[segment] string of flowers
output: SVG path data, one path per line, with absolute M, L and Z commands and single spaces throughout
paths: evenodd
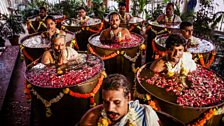
M 62 92 L 58 92 L 60 93 L 54 98 L 53 98 L 49 101 L 48 101 L 42 97 L 32 88 L 31 89 L 32 94 L 36 96 L 37 98 L 38 99 L 45 105 L 46 109 L 46 117 L 50 117 L 52 114 L 52 113 L 50 108 L 53 103 L 56 103 L 62 99 L 64 95 Z
M 23 54 L 28 60 L 33 61 L 35 60 L 29 55 L 25 49 L 25 47 L 21 45 L 20 46 L 20 52 L 24 53 Z
M 212 108 L 203 114 L 202 118 L 199 119 L 195 122 L 190 125 L 192 126 L 204 126 L 208 120 L 209 121 L 213 116 L 217 115 L 221 115 L 224 114 L 224 105 L 220 106 L 222 107 L 216 108 Z
M 151 99 L 151 95 L 149 94 L 141 94 L 137 91 L 136 84 L 137 84 L 136 80 L 137 80 L 135 76 L 133 89 L 134 91 L 133 96 L 136 98 L 138 98 L 144 101 L 145 102 L 147 102 L 149 106 L 151 106 L 153 109 L 157 111 L 161 109 L 160 108 L 158 105 L 159 104 L 155 104 L 157 103 Z
M 104 23 L 102 21 L 100 24 L 100 27 L 96 30 L 89 28 L 91 27 L 86 27 L 86 30 L 91 32 L 94 33 L 98 33 L 102 30 Z
M 90 98 L 90 102 L 91 104 L 90 106 L 92 107 L 96 105 L 95 100 L 94 102 L 94 97 L 95 95 L 99 90 L 102 84 L 104 78 L 107 76 L 105 71 L 102 71 L 101 74 L 100 78 L 99 76 L 98 82 L 95 87 L 92 91 L 92 92 L 84 94 L 78 93 L 79 92 L 74 92 L 68 88 L 63 89 L 64 94 L 68 94 L 73 97 L 78 98 L 83 98 L 85 99 Z
M 207 120 L 208 122 L 215 114 L 216 109 L 215 111 L 215 109 L 211 109 L 207 112 L 203 114 L 205 115 L 200 119 L 196 121 L 196 122 L 191 125 L 192 126 L 204 126 Z
M 40 21 L 38 26 L 37 30 L 37 32 L 40 28 L 42 24 L 45 28 L 47 28 L 46 24 L 42 21 Z
M 209 59 L 207 64 L 206 65 L 202 54 L 198 54 L 198 57 L 201 65 L 206 68 L 209 68 L 213 62 L 215 58 L 216 52 L 217 51 L 212 51 L 212 55 L 210 59 Z
M 32 88 L 31 84 L 29 84 L 26 80 L 25 84 L 24 93 L 28 103 L 29 102 L 31 101 L 31 97 L 30 90 Z
M 78 51 L 79 49 L 79 47 L 77 42 L 75 38 L 71 41 L 70 46 L 71 47 L 73 48 L 74 46 Z
M 169 32 L 167 28 L 165 28 L 162 30 L 158 32 L 152 28 L 151 27 L 151 31 L 155 33 L 156 35 L 161 34 L 166 32 L 170 33 L 170 30 Z
M 121 52 L 118 51 L 116 52 L 114 52 L 108 55 L 104 56 L 100 56 L 102 60 L 107 60 L 115 57 Z M 99 56 L 93 49 L 90 45 L 86 45 L 88 46 L 88 49 L 92 55 L 93 54 Z
M 131 62 L 132 62 L 132 69 L 133 73 L 136 73 L 137 72 L 139 68 L 135 68 L 135 63 L 140 54 L 141 54 L 140 51 L 136 54 L 135 58 L 134 56 L 133 58 L 129 56 L 124 52 L 123 56 Z
M 133 58 L 126 54 L 124 51 L 121 51 L 121 54 L 127 59 L 131 62 L 136 62 L 136 61 L 140 54 L 140 51 L 136 53 L 136 54 Z M 123 55 L 122 53 L 123 52 Z
M 29 32 L 31 27 L 34 31 L 34 32 L 38 32 L 37 31 L 32 24 L 32 22 L 30 21 L 28 21 L 28 26 L 31 26 L 27 28 L 29 29 L 28 30 Z
M 162 51 L 156 48 L 155 42 L 153 40 L 152 43 L 152 48 L 155 53 L 155 59 L 157 59 L 161 56 L 165 56 L 166 55 L 166 51 Z

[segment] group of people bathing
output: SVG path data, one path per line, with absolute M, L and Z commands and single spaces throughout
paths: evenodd
M 147 105 L 141 104 L 137 101 L 131 101 L 131 84 L 126 77 L 120 74 L 112 74 L 104 79 L 102 87 L 102 96 L 103 104 L 95 107 L 91 109 L 84 115 L 80 121 L 79 125 L 83 126 L 98 125 L 109 125 L 122 126 L 126 125 L 147 126 L 155 126 L 160 125 L 159 119 L 155 111 L 151 107 Z M 158 73 L 166 71 L 171 71 L 180 75 L 183 65 L 187 72 L 191 72 L 196 70 L 196 65 L 192 58 L 191 53 L 185 52 L 187 47 L 191 44 L 188 43 L 193 43 L 198 40 L 192 36 L 193 32 L 193 25 L 188 22 L 183 22 L 180 24 L 180 28 L 182 35 L 173 34 L 168 37 L 166 41 L 166 49 L 167 53 L 166 56 L 160 58 L 153 62 L 150 68 L 152 71 Z M 66 34 L 65 32 L 56 28 L 56 23 L 53 16 L 46 16 L 40 14 L 41 19 L 45 18 L 46 28 L 47 26 L 47 31 L 43 32 L 41 36 L 48 38 L 52 44 L 52 48 L 44 52 L 41 62 L 47 65 L 53 64 L 60 65 L 68 63 L 71 60 L 77 59 L 79 54 L 73 48 L 66 46 L 66 42 L 65 38 Z M 118 12 L 114 12 L 110 13 L 109 18 L 110 27 L 102 31 L 100 35 L 100 39 L 103 44 L 109 44 L 112 42 L 118 43 L 127 42 L 131 39 L 131 35 L 127 28 L 119 27 L 122 19 L 130 19 L 130 15 L 129 17 L 124 10 L 123 3 L 119 10 L 123 9 L 122 13 L 124 17 L 122 18 Z M 174 4 L 168 3 L 166 9 L 166 14 L 161 15 L 156 19 L 160 23 L 170 23 L 175 22 L 180 23 L 181 19 L 176 15 L 173 14 Z M 80 8 L 78 14 L 81 19 L 86 19 L 86 12 L 84 8 Z M 42 9 L 42 10 L 46 12 L 46 9 Z M 169 64 L 169 69 L 168 66 L 168 62 Z

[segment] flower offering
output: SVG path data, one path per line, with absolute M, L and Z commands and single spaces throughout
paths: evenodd
M 90 43 L 94 45 L 99 47 L 104 48 L 110 49 L 111 47 L 111 49 L 126 48 L 135 47 L 139 46 L 139 44 L 143 42 L 142 37 L 139 37 L 141 36 L 135 34 L 131 34 L 131 40 L 126 40 L 129 42 L 124 42 L 126 41 L 119 43 L 114 43 L 109 45 L 103 44 L 100 42 L 99 37 L 100 36 L 96 36 L 92 38 L 91 37 Z
M 32 84 L 36 86 L 47 88 L 57 88 L 70 87 L 83 82 L 90 79 L 101 72 L 103 68 L 104 67 L 103 62 L 99 57 L 89 54 L 80 54 L 84 60 L 84 61 L 78 64 L 71 64 L 61 68 L 56 68 L 56 66 L 46 66 L 42 64 L 38 64 L 28 71 L 27 72 L 26 76 L 28 81 Z
M 146 78 L 146 83 L 151 84 L 149 85 L 154 85 L 160 88 L 164 88 L 167 92 L 168 93 L 174 93 L 177 97 L 176 101 L 179 105 L 183 106 L 200 107 L 210 106 L 215 105 L 221 103 L 224 99 L 224 80 L 219 76 L 212 71 L 210 71 L 198 65 L 196 71 L 188 73 L 186 76 L 185 80 L 188 86 L 184 85 L 183 84 L 180 76 L 174 76 L 167 78 L 166 73 L 155 74 L 151 77 L 147 79 Z

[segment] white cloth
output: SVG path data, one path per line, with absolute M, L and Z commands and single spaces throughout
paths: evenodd
M 179 62 L 169 71 L 176 73 L 180 73 L 183 66 L 188 72 L 191 72 L 195 70 L 196 70 L 197 66 L 196 68 L 196 64 L 195 62 L 192 58 L 192 54 L 188 52 L 184 52 L 182 58 L 180 58 Z
M 159 119 L 156 113 L 151 107 L 151 106 L 146 105 L 142 104 L 140 104 L 138 100 L 134 100 L 136 101 L 130 101 L 129 104 L 129 112 L 120 120 L 121 121 L 117 123 L 113 126 L 125 126 L 125 125 L 128 121 L 132 123 L 136 126 L 157 126 L 161 125 L 159 123 Z
M 73 60 L 77 59 L 79 54 L 78 53 L 77 51 L 70 47 L 66 47 L 62 52 L 62 57 L 69 61 L 69 60 Z

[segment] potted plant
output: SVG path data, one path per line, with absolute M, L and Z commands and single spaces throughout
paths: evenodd
M 19 15 L 12 14 L 10 15 L 9 16 L 7 20 L 6 19 L 6 24 L 10 30 L 11 33 L 12 34 L 7 37 L 11 43 L 11 45 L 18 45 L 19 36 L 21 36 L 18 34 L 25 33 L 25 31 L 22 24 L 22 17 Z

